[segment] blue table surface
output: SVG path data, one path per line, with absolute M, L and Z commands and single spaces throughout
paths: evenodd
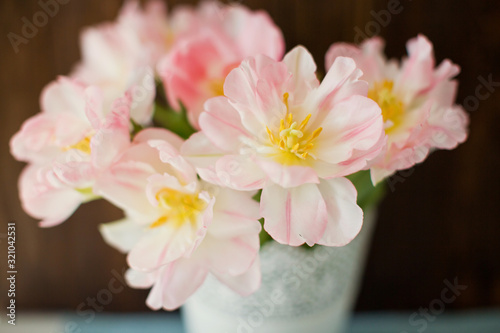
M 385 312 L 375 313 L 358 313 L 353 316 L 347 333 L 407 333 L 420 332 L 433 333 L 500 333 L 500 309 L 494 310 L 455 312 L 446 312 L 435 317 L 433 321 L 429 320 L 422 320 L 423 317 L 414 317 L 413 321 L 409 320 L 413 313 L 389 313 Z M 133 314 L 98 314 L 91 323 L 86 323 L 80 318 L 74 315 L 63 315 L 65 320 L 76 322 L 82 333 L 154 333 L 162 332 L 169 333 L 185 333 L 179 314 L 163 313 L 135 313 Z

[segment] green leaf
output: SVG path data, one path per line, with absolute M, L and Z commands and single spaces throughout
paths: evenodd
M 132 138 L 138 133 L 145 128 L 141 125 L 137 123 L 131 118 L 130 117 L 130 121 L 132 126 L 132 131 L 131 136 Z
M 259 235 L 260 241 L 260 246 L 261 246 L 270 241 L 273 241 L 273 238 L 265 231 L 263 226 L 264 224 L 264 218 L 262 218 L 258 220 L 261 223 L 262 227 L 262 229 Z
M 375 186 L 372 184 L 369 170 L 364 170 L 348 176 L 346 177 L 353 183 L 356 188 L 358 193 L 357 202 L 360 207 L 365 210 L 379 204 L 380 201 L 382 200 L 386 193 L 386 188 L 385 183 L 379 183 Z
M 187 112 L 184 106 L 182 104 L 180 112 L 174 110 L 170 108 L 164 107 L 156 103 L 154 112 L 153 117 L 154 122 L 162 127 L 171 131 L 177 134 L 181 137 L 185 139 L 189 138 L 196 131 L 191 125 L 188 120 L 187 116 Z

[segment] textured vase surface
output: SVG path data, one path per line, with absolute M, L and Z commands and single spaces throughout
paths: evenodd
M 342 247 L 332 247 L 316 246 L 311 249 L 281 245 L 275 242 L 268 242 L 262 246 L 260 256 L 262 271 L 262 286 L 257 292 L 247 297 L 241 297 L 210 275 L 203 285 L 187 302 L 182 309 L 183 318 L 187 333 L 338 333 L 342 332 L 349 318 L 357 296 L 376 216 L 375 211 L 367 211 L 365 215 L 364 224 L 360 233 L 349 245 Z

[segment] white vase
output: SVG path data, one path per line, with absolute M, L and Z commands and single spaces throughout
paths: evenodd
M 318 246 L 308 249 L 286 246 L 273 242 L 268 242 L 261 248 L 262 286 L 257 292 L 248 297 L 241 297 L 209 275 L 203 286 L 187 301 L 181 310 L 187 333 L 333 333 L 342 332 L 349 318 L 357 296 L 376 216 L 375 211 L 367 211 L 365 215 L 364 224 L 360 234 L 347 246 L 337 248 Z

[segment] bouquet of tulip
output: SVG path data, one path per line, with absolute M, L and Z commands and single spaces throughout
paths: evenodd
M 123 210 L 124 219 L 102 225 L 100 230 L 106 242 L 126 254 L 130 268 L 125 277 L 132 288 L 152 288 L 146 303 L 153 309 L 177 309 L 200 287 L 209 273 L 241 295 L 250 295 L 260 287 L 259 247 L 271 240 L 292 246 L 344 246 L 356 237 L 363 225 L 363 209 L 374 204 L 383 193 L 383 179 L 423 161 L 433 149 L 452 149 L 466 139 L 468 118 L 464 110 L 454 103 L 459 67 L 447 59 L 436 67 L 431 43 L 423 35 L 407 41 L 408 56 L 401 61 L 387 60 L 383 53 L 384 42 L 375 36 L 358 46 L 344 43 L 333 43 L 326 55 L 326 73 L 320 82 L 314 59 L 304 46 L 296 46 L 284 55 L 284 36 L 265 11 L 251 11 L 243 6 L 206 2 L 196 7 L 179 7 L 167 15 L 163 2 L 150 1 L 142 8 L 137 1 L 126 1 L 116 21 L 88 28 L 81 33 L 82 60 L 68 76 L 60 77 L 46 86 L 41 95 L 41 112 L 26 121 L 11 141 L 12 156 L 28 164 L 19 178 L 19 193 L 24 210 L 47 228 L 62 223 L 83 203 L 102 197 Z

